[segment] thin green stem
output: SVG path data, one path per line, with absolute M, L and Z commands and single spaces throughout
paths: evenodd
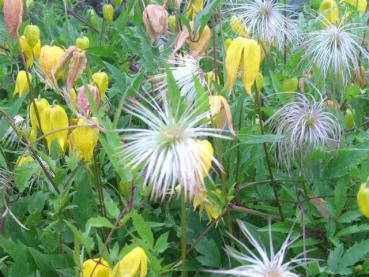
M 182 185 L 181 194 L 181 248 L 182 268 L 182 272 L 181 276 L 183 277 L 187 277 L 188 276 L 187 272 L 185 268 L 186 264 L 187 248 L 187 220 L 186 201 L 184 188 Z
M 283 222 L 285 219 L 281 206 L 279 199 L 277 188 L 277 183 L 276 183 L 273 175 L 270 157 L 268 152 L 266 143 L 263 143 L 263 148 L 265 155 L 265 157 L 270 178 L 274 195 L 278 208 L 280 216 Z M 254 85 L 255 91 L 255 106 L 256 114 L 258 114 L 259 120 L 260 131 L 261 135 L 264 135 L 264 128 L 262 114 L 261 109 L 260 92 Z

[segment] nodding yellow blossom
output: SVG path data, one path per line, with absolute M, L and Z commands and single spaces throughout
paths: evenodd
M 29 163 L 34 162 L 34 158 L 31 156 L 27 154 L 26 154 L 19 156 L 16 162 L 16 167 L 21 167 L 21 166 L 26 164 Z
M 259 44 L 255 40 L 238 37 L 231 42 L 227 50 L 226 55 L 226 69 L 227 77 L 226 86 L 232 91 L 235 82 L 237 78 L 240 66 L 241 64 L 242 80 L 247 93 L 252 97 L 251 88 L 254 83 L 256 78 L 259 71 L 261 60 L 261 48 Z
M 247 27 L 246 27 L 241 19 L 234 15 L 233 15 L 230 20 L 230 25 L 233 32 L 240 36 L 244 37 L 246 36 L 248 31 Z
M 108 75 L 104 72 L 97 72 L 92 75 L 92 79 L 98 88 L 101 100 L 104 101 L 104 97 L 109 83 L 109 79 Z
M 92 124 L 85 118 L 81 117 L 77 123 L 78 126 L 82 126 L 84 127 L 78 127 L 73 130 L 70 135 L 70 140 L 71 144 L 77 151 L 78 159 L 83 160 L 88 163 L 90 163 L 92 159 L 94 150 L 98 140 L 99 130 L 91 126 L 83 126 L 84 125 Z M 93 117 L 92 120 L 94 123 L 98 124 L 97 118 Z
M 368 183 L 365 183 L 361 184 L 360 188 L 357 194 L 357 202 L 359 209 L 365 217 L 369 218 L 369 188 Z
M 46 118 L 45 122 L 40 123 L 45 125 L 43 129 L 44 134 L 52 132 L 52 133 L 46 136 L 46 140 L 48 145 L 49 150 L 51 149 L 51 145 L 55 140 L 57 142 L 61 150 L 64 151 L 68 135 L 68 131 L 69 123 L 68 117 L 64 109 L 59 105 L 52 105 L 47 109 L 45 111 L 45 118 Z
M 136 247 L 123 257 L 114 267 L 109 276 L 110 277 L 118 277 L 125 276 L 130 277 L 137 276 L 142 277 L 146 277 L 147 273 L 147 256 L 143 248 L 140 247 Z
M 344 2 L 349 4 L 355 7 L 356 7 L 357 10 L 362 13 L 365 13 L 367 6 L 367 0 L 341 0 L 341 2 Z
M 114 17 L 114 7 L 110 4 L 104 4 L 102 9 L 103 13 L 103 17 L 107 23 L 111 23 L 113 21 Z
M 57 46 L 52 46 L 46 45 L 41 48 L 39 61 L 40 67 L 45 75 L 51 80 L 53 80 L 52 71 L 58 63 L 64 52 L 63 49 Z M 59 79 L 63 76 L 63 72 L 61 70 L 56 73 L 54 77 L 58 80 Z
M 296 77 L 291 77 L 293 78 L 289 78 L 284 80 L 283 79 L 282 86 L 283 91 L 288 92 L 297 92 L 298 88 L 298 78 Z
M 38 26 L 36 25 L 27 25 L 25 28 L 23 33 L 27 42 L 31 48 L 35 47 L 36 45 L 40 40 L 40 30 Z
M 35 101 L 31 103 L 30 108 L 30 112 L 29 110 L 30 116 L 31 126 L 34 131 L 37 131 L 37 129 L 42 129 L 40 130 L 44 131 L 46 126 L 43 126 L 46 124 L 49 106 L 47 99 L 43 98 L 39 99 L 35 99 Z M 39 123 L 37 117 L 36 110 L 34 106 L 34 103 L 35 103 L 38 112 L 41 125 L 41 127 L 40 128 Z
M 34 58 L 38 58 L 40 51 L 41 47 L 41 43 L 39 39 L 33 48 L 28 44 L 28 43 L 24 35 L 22 36 L 20 36 L 19 39 L 20 48 L 26 59 L 27 66 L 30 67 L 33 65 L 34 59 Z
M 29 83 L 28 85 L 27 75 L 26 71 L 22 70 L 20 71 L 19 71 L 17 76 L 16 81 L 15 87 L 13 95 L 19 94 L 19 96 L 21 96 L 23 95 L 25 91 L 29 89 Z M 29 76 L 30 82 L 32 81 L 32 77 L 30 73 Z
M 204 1 L 202 0 L 192 0 L 185 14 L 185 16 L 192 19 L 193 20 L 196 16 L 199 11 L 203 10 L 204 6 Z
M 214 150 L 212 144 L 207 140 L 198 140 L 197 143 L 196 147 L 199 147 L 199 153 L 201 162 L 202 162 L 200 166 L 201 166 L 202 174 L 203 177 L 207 176 L 211 168 L 214 154 Z
M 80 49 L 85 50 L 85 49 L 89 48 L 90 44 L 89 38 L 86 36 L 80 36 L 82 37 L 77 38 L 75 42 L 75 45 Z
M 82 275 L 82 277 L 107 277 L 111 276 L 109 275 L 111 271 L 109 264 L 102 256 L 101 258 L 91 259 L 86 260 L 83 264 Z
M 337 4 L 335 0 L 323 0 L 320 5 L 319 9 L 319 13 L 320 13 L 324 16 L 327 21 L 333 24 L 335 24 L 339 22 L 339 10 Z M 323 27 L 327 24 L 323 21 L 321 24 L 321 27 Z
M 209 198 L 206 192 L 206 191 L 202 190 L 194 196 L 193 201 L 194 210 L 195 210 L 199 207 L 200 219 L 205 208 L 205 211 L 209 220 L 209 221 L 217 219 L 217 218 L 221 215 L 222 211 L 221 207 L 216 204 L 212 201 Z M 219 194 L 219 190 L 216 190 L 216 194 Z

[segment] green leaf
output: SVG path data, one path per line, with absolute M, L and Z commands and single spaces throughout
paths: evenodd
M 339 237 L 346 236 L 358 233 L 367 232 L 369 231 L 369 224 L 364 224 L 360 225 L 353 225 L 342 229 L 338 232 L 337 232 L 336 236 Z
M 141 238 L 148 244 L 150 248 L 152 248 L 154 244 L 154 239 L 153 234 L 149 226 L 145 221 L 143 217 L 139 214 L 135 212 L 135 213 L 132 214 L 132 217 L 133 225 L 135 229 Z
M 249 130 L 241 129 L 238 133 L 237 135 L 239 139 L 242 144 L 256 144 L 269 143 L 273 143 L 278 141 L 282 138 L 281 137 L 276 135 L 271 134 L 257 135 L 251 134 L 250 135 Z
M 166 250 L 167 249 L 169 244 L 168 243 L 168 238 L 169 232 L 165 232 L 167 233 L 162 234 L 158 239 L 155 244 L 154 251 L 159 254 Z
M 209 239 L 205 238 L 194 248 L 202 255 L 196 258 L 203 266 L 216 267 L 220 265 L 221 259 L 219 249 L 217 245 L 214 241 L 213 239 Z
M 24 164 L 21 166 L 16 167 L 15 174 L 15 183 L 20 192 L 22 192 L 28 187 L 31 177 L 38 172 L 39 168 L 38 164 L 35 162 L 31 162 Z
M 112 228 L 113 226 L 110 221 L 106 218 L 102 217 L 91 217 L 87 222 L 86 227 L 88 230 L 92 227 L 99 228 L 104 228 L 102 227 L 108 228 Z
M 71 223 L 69 221 L 65 220 L 64 221 L 66 225 L 67 225 L 74 235 L 75 239 L 80 243 L 85 246 L 88 253 L 90 253 L 92 250 L 94 246 L 94 244 L 93 240 L 89 237 L 86 236 Z

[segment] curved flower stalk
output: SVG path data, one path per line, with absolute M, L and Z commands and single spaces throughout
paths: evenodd
M 303 258 L 304 252 L 286 262 L 285 260 L 288 249 L 299 237 L 291 239 L 291 230 L 279 250 L 275 253 L 273 246 L 273 241 L 271 231 L 271 227 L 269 224 L 269 234 L 270 254 L 266 249 L 251 233 L 241 221 L 238 221 L 239 226 L 243 234 L 251 245 L 254 247 L 257 253 L 255 253 L 244 243 L 232 236 L 232 237 L 246 253 L 243 253 L 231 247 L 226 246 L 226 251 L 229 256 L 243 263 L 241 266 L 227 270 L 210 271 L 219 274 L 225 274 L 234 276 L 257 277 L 299 277 L 300 275 L 294 272 L 294 269 L 303 265 L 303 264 L 311 260 Z
M 164 98 L 162 108 L 152 98 L 150 102 L 144 98 L 140 101 L 147 101 L 148 107 L 137 101 L 131 101 L 126 107 L 127 112 L 139 119 L 147 125 L 147 128 L 127 129 L 122 130 L 127 133 L 122 137 L 127 143 L 120 148 L 117 154 L 129 167 L 140 168 L 144 179 L 144 186 L 152 185 L 152 198 L 164 198 L 169 190 L 172 195 L 175 191 L 175 186 L 178 184 L 183 187 L 187 199 L 191 199 L 196 194 L 205 189 L 204 180 L 204 176 L 208 166 L 208 161 L 204 160 L 204 155 L 208 156 L 211 160 L 213 164 L 212 168 L 216 167 L 222 169 L 220 164 L 203 144 L 198 143 L 198 140 L 207 137 L 228 138 L 220 134 L 218 129 L 210 128 L 205 125 L 208 120 L 210 111 L 205 112 L 201 112 L 202 100 L 196 100 L 191 104 L 187 105 L 183 112 L 173 111 L 169 106 L 167 98 Z
M 268 121 L 275 133 L 280 139 L 272 145 L 277 151 L 277 160 L 284 162 L 287 168 L 290 168 L 292 162 L 297 154 L 303 155 L 308 151 L 321 146 L 331 145 L 338 146 L 341 138 L 341 128 L 337 119 L 333 114 L 327 111 L 324 101 L 322 97 L 318 102 L 311 94 L 310 97 L 298 93 L 296 99 L 287 104 L 277 111 Z
M 267 46 L 275 46 L 281 50 L 284 48 L 285 42 L 291 42 L 295 40 L 299 32 L 296 22 L 290 17 L 293 13 L 292 8 L 277 1 L 273 0 L 240 0 L 230 4 L 226 7 L 225 12 L 235 16 L 242 21 L 243 25 L 247 28 L 248 32 L 253 38 L 257 38 L 259 41 Z
M 335 79 L 341 79 L 345 84 L 350 79 L 353 72 L 357 75 L 360 73 L 360 61 L 367 60 L 369 59 L 369 54 L 361 45 L 362 36 L 355 34 L 355 31 L 361 30 L 363 27 L 357 24 L 351 24 L 342 22 L 338 25 L 331 24 L 329 21 L 325 20 L 323 24 L 327 27 L 307 33 L 305 41 L 301 44 L 301 48 L 304 52 L 302 59 L 307 65 L 307 70 L 311 69 L 313 65 L 317 65 L 325 78 L 332 73 Z
M 199 81 L 202 86 L 206 86 L 205 74 L 201 68 L 199 63 L 199 59 L 195 58 L 187 54 L 183 56 L 179 55 L 175 55 L 166 61 L 180 90 L 181 96 L 185 97 L 188 103 L 194 102 L 197 92 L 195 85 L 194 78 L 195 76 Z M 163 69 L 162 72 L 152 78 L 155 83 L 154 88 L 154 92 L 160 92 L 164 94 L 163 97 L 167 91 L 167 75 Z

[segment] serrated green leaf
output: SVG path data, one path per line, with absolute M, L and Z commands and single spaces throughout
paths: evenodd
M 153 234 L 149 226 L 145 221 L 143 217 L 139 214 L 135 212 L 135 213 L 132 214 L 132 217 L 133 225 L 135 229 L 141 238 L 147 243 L 150 248 L 152 248 L 154 244 L 154 239 Z

